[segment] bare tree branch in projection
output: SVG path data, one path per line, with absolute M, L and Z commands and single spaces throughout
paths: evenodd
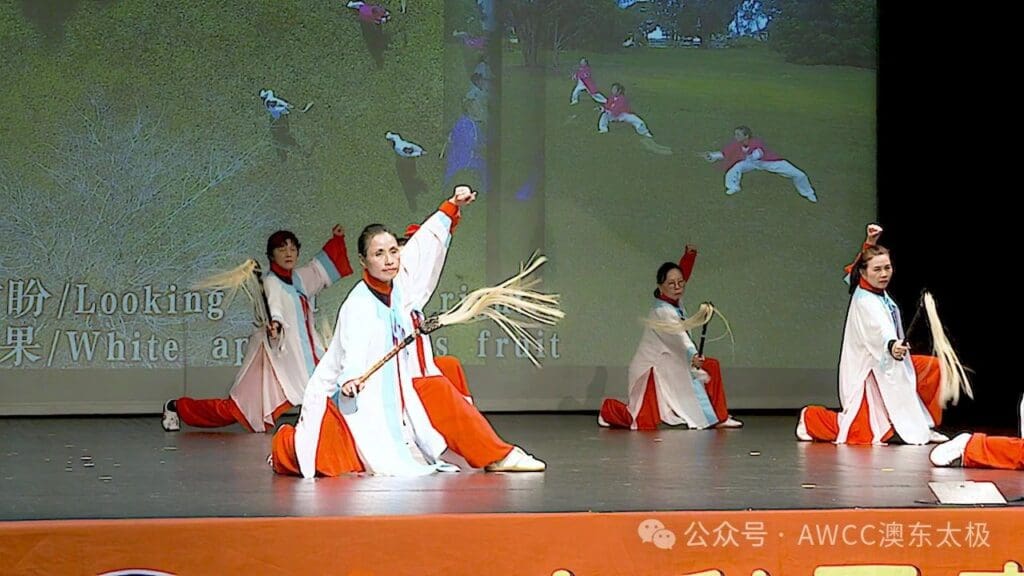
M 266 146 L 264 142 L 248 148 L 226 139 L 214 140 L 208 134 L 176 132 L 151 113 L 141 109 L 132 116 L 122 116 L 100 97 L 94 97 L 67 121 L 51 156 L 37 161 L 38 175 L 29 170 L 17 175 L 0 165 L 0 243 L 0 278 L 38 278 L 53 295 L 36 324 L 50 329 L 97 331 L 127 339 L 138 336 L 181 339 L 185 321 L 192 340 L 203 337 L 209 349 L 209 338 L 218 334 L 244 334 L 251 315 L 240 304 L 215 323 L 206 317 L 211 295 L 201 293 L 202 313 L 183 314 L 184 296 L 196 278 L 261 248 L 261 234 L 272 222 L 272 188 L 246 175 Z M 147 285 L 157 297 L 159 314 L 140 300 L 137 312 L 119 304 L 114 313 L 76 314 L 78 284 L 86 284 L 91 303 L 98 304 L 101 293 L 114 292 L 120 301 L 130 291 L 141 298 Z M 57 302 L 66 283 L 72 284 L 62 319 L 58 320 Z M 77 365 L 66 353 L 56 356 L 53 367 Z M 172 294 L 179 299 L 175 313 L 169 303 Z M 137 366 L 160 364 L 145 361 L 126 364 Z

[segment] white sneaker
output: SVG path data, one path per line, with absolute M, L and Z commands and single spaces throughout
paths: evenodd
M 436 471 L 443 473 L 457 473 L 461 471 L 461 469 L 458 465 L 445 461 L 439 458 L 435 463 Z
M 935 447 L 929 454 L 929 458 L 933 465 L 939 467 L 953 466 L 962 459 L 966 447 L 971 437 L 971 433 L 961 433 L 952 439 Z
M 930 431 L 929 443 L 933 443 L 938 444 L 950 441 L 949 437 L 935 430 Z
M 795 434 L 798 440 L 808 442 L 813 441 L 813 439 L 809 434 L 806 427 L 804 415 L 807 408 L 806 407 L 801 410 L 797 426 L 795 432 Z
M 739 428 L 743 427 L 743 423 L 729 415 L 726 420 L 717 424 L 716 427 L 721 428 Z
M 165 403 L 162 418 L 162 426 L 165 431 L 171 432 L 180 430 L 180 420 L 176 411 L 170 409 L 169 407 L 171 400 L 170 400 Z
M 266 461 L 269 467 L 272 469 L 274 468 L 273 460 L 273 456 L 271 452 L 267 457 Z
M 599 413 L 597 420 L 599 426 L 604 427 L 610 427 L 609 423 L 605 420 L 601 414 Z
M 546 468 L 546 464 L 538 459 L 527 453 L 516 445 L 504 458 L 485 467 L 485 471 L 492 472 L 543 472 Z
M 728 195 L 733 195 L 739 192 L 741 190 L 737 189 L 726 189 L 725 194 Z

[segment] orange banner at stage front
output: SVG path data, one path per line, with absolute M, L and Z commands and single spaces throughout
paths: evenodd
M 1024 532 L 1021 511 L 1010 508 L 955 509 L 850 510 L 462 515 L 379 517 L 37 521 L 0 523 L 0 575 L 47 574 L 120 575 L 333 574 L 341 576 L 459 575 L 570 576 L 848 576 L 1024 575 Z

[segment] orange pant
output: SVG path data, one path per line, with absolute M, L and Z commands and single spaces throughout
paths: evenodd
M 712 358 L 706 358 L 702 367 L 711 377 L 705 385 L 705 389 L 719 422 L 726 420 L 729 416 L 719 360 Z M 648 378 L 642 403 L 636 418 L 637 430 L 654 430 L 658 428 L 661 418 L 658 406 L 654 375 L 653 370 L 648 372 Z M 606 399 L 601 406 L 600 413 L 603 420 L 608 423 L 609 427 L 631 429 L 633 420 L 626 404 L 618 400 L 612 399 Z
M 335 403 L 329 397 L 326 401 L 326 412 L 322 421 L 316 456 L 316 470 L 318 475 L 333 477 L 352 472 L 364 472 L 365 468 L 359 459 L 350 430 Z M 276 473 L 301 476 L 294 443 L 295 428 L 288 423 L 279 427 L 272 440 L 273 469 Z
M 195 399 L 183 397 L 175 401 L 177 411 L 182 422 L 190 426 L 205 428 L 216 428 L 238 423 L 244 426 L 250 432 L 254 431 L 251 427 L 233 399 Z M 282 405 L 275 409 L 272 416 L 274 421 L 293 407 L 287 400 Z M 265 431 L 269 431 L 273 426 L 267 426 Z
M 433 427 L 443 436 L 449 448 L 461 456 L 473 467 L 480 468 L 502 459 L 511 452 L 513 446 L 503 441 L 495 432 L 487 420 L 443 375 L 414 379 L 414 385 Z
M 719 422 L 727 420 L 729 416 L 720 365 L 719 361 L 714 358 L 706 357 L 701 368 L 706 371 L 710 377 L 709 381 L 704 386 Z
M 237 422 L 251 432 L 252 430 L 244 416 L 232 399 L 216 399 L 200 400 L 184 397 L 176 401 L 179 416 L 184 423 L 193 427 L 212 428 L 228 426 Z M 452 356 L 438 356 L 433 359 L 439 369 L 463 396 L 471 397 L 463 368 L 459 360 Z M 273 416 L 274 421 L 293 407 L 290 403 L 286 402 L 275 410 Z M 269 431 L 273 426 L 269 426 L 265 431 Z
M 658 404 L 653 370 L 649 370 L 645 390 L 640 409 L 636 418 L 637 430 L 656 430 L 661 420 Z M 633 420 L 627 405 L 621 401 L 609 398 L 603 401 L 600 411 L 601 418 L 613 428 L 632 429 Z
M 455 356 L 435 356 L 434 359 L 435 364 L 441 372 L 455 387 L 464 397 L 471 397 L 464 371 L 460 361 Z
M 940 372 L 937 358 L 930 356 L 911 356 L 917 378 L 917 391 L 937 427 L 941 423 L 942 409 L 938 392 L 940 381 Z M 821 406 L 807 406 L 804 412 L 804 421 L 808 433 L 815 441 L 834 442 L 839 434 L 838 413 Z M 848 433 L 847 444 L 872 444 L 868 401 L 865 390 L 860 406 Z M 886 441 L 893 436 L 892 428 L 883 436 L 882 441 Z
M 485 418 L 445 376 L 435 376 L 414 379 L 416 390 L 433 426 L 444 438 L 450 449 L 463 457 L 472 467 L 482 467 L 502 459 L 512 450 L 513 446 L 505 442 L 498 436 Z M 321 425 L 316 460 L 316 470 L 319 475 L 332 476 L 366 470 L 357 455 L 354 440 L 344 418 L 335 405 L 328 398 L 327 410 Z M 294 427 L 284 424 L 273 437 L 272 448 L 274 470 L 280 474 L 301 475 L 294 449 Z
M 941 378 L 939 361 L 937 357 L 932 356 L 912 355 L 911 358 L 917 378 L 917 392 L 934 422 L 935 427 L 941 426 L 943 407 L 940 400 L 939 390 Z
M 962 462 L 963 467 L 982 468 L 992 468 L 1012 470 L 1024 470 L 1024 439 L 1008 437 L 988 436 L 984 434 L 974 433 L 966 446 Z

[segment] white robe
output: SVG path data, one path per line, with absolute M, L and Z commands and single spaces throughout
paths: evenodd
M 845 326 L 839 369 L 840 400 L 843 410 L 838 416 L 839 428 L 836 444 L 844 444 L 866 391 L 873 442 L 878 445 L 891 426 L 905 443 L 920 445 L 929 443 L 930 430 L 934 423 L 918 394 L 916 373 L 910 356 L 906 355 L 902 361 L 895 360 L 888 351 L 888 342 L 904 338 L 899 308 L 886 292 L 879 295 L 857 286 L 852 296 Z
M 340 278 L 340 273 L 322 250 L 313 260 L 304 266 L 293 269 L 291 285 L 270 272 L 264 279 L 264 287 L 272 319 L 281 323 L 282 331 L 278 339 L 270 340 L 263 327 L 258 328 L 250 338 L 246 355 L 229 395 L 236 403 L 253 430 L 260 432 L 273 425 L 273 412 L 286 401 L 294 405 L 301 404 L 307 382 L 318 360 L 324 356 L 324 347 L 315 327 L 316 294 Z M 304 310 L 303 297 L 307 302 Z
M 421 475 L 436 472 L 437 464 L 421 464 L 403 440 L 410 431 L 425 461 L 435 463 L 448 446 L 442 436 L 432 425 L 413 385 L 413 379 L 422 375 L 414 345 L 408 346 L 367 380 L 365 388 L 354 399 L 339 395 L 341 385 L 360 376 L 413 330 L 411 313 L 421 311 L 436 289 L 450 242 L 451 218 L 439 211 L 430 217 L 402 249 L 400 272 L 392 282 L 391 305 L 386 307 L 362 281 L 354 287 L 341 307 L 334 335 L 325 356 L 316 369 L 306 388 L 302 412 L 295 431 L 295 449 L 301 472 L 306 479 L 314 477 L 319 434 L 328 399 L 337 402 L 353 437 L 359 457 L 367 472 L 380 475 Z M 441 375 L 434 362 L 429 339 L 424 339 L 426 375 Z
M 703 372 L 691 371 L 691 361 L 698 351 L 687 333 L 671 334 L 645 327 L 639 346 L 630 364 L 628 372 L 629 385 L 629 411 L 633 418 L 632 428 L 636 430 L 636 418 L 641 408 L 649 372 L 653 370 L 661 421 L 671 425 L 685 424 L 691 428 L 703 429 L 715 424 L 718 419 L 707 395 L 703 381 L 695 376 Z M 679 309 L 664 301 L 656 300 L 649 316 L 652 320 L 671 321 L 684 316 Z

